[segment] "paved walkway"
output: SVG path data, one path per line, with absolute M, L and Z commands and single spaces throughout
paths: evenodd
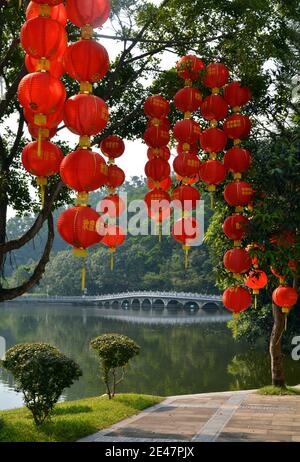
M 161 403 L 95 434 L 80 440 L 82 442 L 219 442 L 255 442 L 259 441 L 268 442 L 300 442 L 300 396 L 261 396 L 252 391 L 246 391 L 215 393 L 179 396 L 169 397 Z

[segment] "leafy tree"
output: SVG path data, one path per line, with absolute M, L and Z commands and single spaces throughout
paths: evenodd
M 142 112 L 142 100 L 150 93 L 159 91 L 171 98 L 181 84 L 174 70 L 165 71 L 159 66 L 163 52 L 178 55 L 195 52 L 206 61 L 218 58 L 228 65 L 234 75 L 250 86 L 253 92 L 253 102 L 248 111 L 256 119 L 256 137 L 261 132 L 273 130 L 273 126 L 282 126 L 292 105 L 289 95 L 289 80 L 299 69 L 298 30 L 299 6 L 297 0 L 239 0 L 229 1 L 195 0 L 191 1 L 165 0 L 157 6 L 143 0 L 113 0 L 111 19 L 115 34 L 108 37 L 114 42 L 123 44 L 123 48 L 103 81 L 95 86 L 95 94 L 104 98 L 112 109 L 110 126 L 94 142 L 114 131 L 129 139 L 140 137 L 146 124 Z M 54 177 L 47 188 L 45 208 L 40 212 L 37 202 L 30 197 L 29 185 L 35 187 L 20 165 L 20 153 L 27 140 L 24 131 L 24 117 L 16 97 L 17 85 L 26 72 L 23 63 L 23 54 L 19 46 L 19 31 L 24 19 L 24 10 L 28 1 L 23 2 L 22 8 L 18 8 L 18 0 L 0 0 L 0 72 L 4 77 L 7 89 L 6 98 L 0 101 L 1 134 L 0 145 L 0 265 L 2 272 L 6 256 L 10 253 L 20 249 L 36 236 L 45 224 L 48 228 L 45 246 L 35 269 L 26 282 L 14 288 L 4 288 L 2 282 L 0 288 L 0 300 L 11 299 L 30 289 L 39 281 L 47 264 L 53 243 L 54 232 L 52 214 L 53 210 L 63 204 L 70 201 L 70 197 L 59 178 Z M 16 239 L 8 240 L 6 226 L 8 204 L 20 214 L 30 212 L 36 214 L 33 224 Z M 69 95 L 77 92 L 77 84 L 64 77 Z M 78 38 L 78 31 L 69 24 L 68 31 L 72 39 Z M 10 120 L 16 121 L 16 133 L 11 128 Z M 97 30 L 96 38 L 100 40 L 106 36 Z M 177 113 L 173 108 L 173 121 Z M 63 146 L 66 153 L 68 148 Z
M 62 353 L 56 348 L 48 344 L 42 343 L 26 343 L 16 345 L 8 350 L 5 358 L 0 364 L 5 369 L 14 375 L 17 391 L 22 391 L 26 407 L 31 411 L 36 425 L 42 424 L 51 414 L 55 405 L 65 388 L 70 387 L 82 374 L 80 367 L 71 359 Z
M 140 347 L 131 339 L 126 336 L 119 334 L 105 334 L 94 339 L 90 342 L 90 346 L 96 351 L 100 358 L 101 367 L 103 372 L 103 379 L 106 386 L 109 399 L 113 398 L 115 395 L 116 386 L 123 381 L 126 367 L 128 366 L 130 360 L 139 353 Z M 122 371 L 121 376 L 117 379 L 117 374 L 120 367 Z

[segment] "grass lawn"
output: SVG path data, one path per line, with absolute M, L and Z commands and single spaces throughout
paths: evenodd
M 278 387 L 271 385 L 270 386 L 266 386 L 258 390 L 257 391 L 258 394 L 265 395 L 283 396 L 284 395 L 300 395 L 300 388 L 296 388 L 288 386 L 284 387 Z
M 71 401 L 57 404 L 51 420 L 38 427 L 35 426 L 30 412 L 25 408 L 4 411 L 0 411 L 0 442 L 71 442 L 110 426 L 115 423 L 135 414 L 146 408 L 161 402 L 163 398 L 154 396 L 130 394 L 119 394 L 111 401 L 106 397 L 100 397 L 88 398 L 75 401 Z

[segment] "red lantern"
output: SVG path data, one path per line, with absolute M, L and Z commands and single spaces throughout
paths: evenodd
M 250 292 L 246 289 L 242 287 L 238 286 L 233 286 L 235 287 L 230 287 L 225 290 L 223 294 L 223 303 L 226 309 L 234 313 L 234 317 L 237 318 L 240 313 L 248 309 L 251 305 L 251 296 Z
M 111 194 L 102 199 L 100 203 L 100 207 L 99 212 L 104 215 L 108 215 L 110 218 L 114 218 L 118 217 L 123 214 L 123 213 L 125 209 L 125 204 L 124 202 L 118 194 Z
M 195 155 L 190 153 L 186 153 L 188 154 L 179 155 L 175 157 L 173 164 L 173 168 L 175 172 L 176 173 L 182 177 L 194 177 L 198 173 L 200 166 L 200 162 L 199 158 Z
M 23 48 L 31 57 L 38 59 L 45 58 L 50 59 L 55 57 L 61 46 L 66 46 L 67 42 L 67 36 L 64 27 L 58 22 L 48 17 L 44 17 L 40 16 L 25 22 L 21 29 L 20 37 L 20 41 Z
M 196 80 L 200 78 L 202 72 L 205 68 L 205 64 L 200 59 L 193 55 L 188 55 L 183 57 L 176 63 L 177 71 L 178 75 L 185 80 Z
M 100 146 L 100 148 L 103 154 L 109 158 L 114 159 L 119 157 L 124 153 L 125 149 L 125 145 L 123 139 L 116 135 L 110 135 L 101 141 Z
M 227 170 L 233 172 L 234 174 L 243 173 L 247 171 L 250 167 L 252 161 L 250 152 L 247 150 L 236 146 L 230 149 L 225 153 L 224 160 L 224 164 Z
M 180 143 L 187 143 L 193 145 L 197 143 L 199 139 L 201 131 L 198 123 L 191 119 L 185 119 L 177 122 L 174 127 L 174 136 L 176 140 Z
M 164 146 L 160 148 L 153 148 L 149 147 L 147 153 L 148 159 L 151 160 L 154 158 L 160 158 L 166 161 L 168 161 L 170 158 L 171 154 L 170 153 L 170 149 L 166 146 Z
M 59 172 L 60 165 L 64 157 L 62 151 L 54 144 L 48 141 L 41 141 L 41 156 L 38 155 L 38 142 L 34 141 L 26 145 L 22 152 L 21 160 L 24 167 L 29 173 L 38 177 L 47 177 L 55 174 Z
M 185 253 L 185 267 L 187 270 L 188 264 L 188 254 L 190 246 L 198 242 L 200 235 L 200 230 L 198 221 L 193 217 L 184 217 L 174 223 L 172 230 L 172 236 L 174 240 L 181 244 Z
M 43 5 L 55 6 L 60 4 L 64 1 L 62 0 L 34 0 L 34 2 L 38 4 Z
M 166 130 L 167 131 L 169 131 L 171 127 L 171 123 L 170 122 L 167 118 L 160 119 L 154 118 L 152 118 L 148 120 L 147 124 L 147 128 L 151 127 L 152 126 L 158 126 Z
M 168 131 L 164 128 L 160 126 L 152 126 L 148 128 L 147 128 L 144 134 L 144 139 L 146 143 L 149 147 L 156 148 L 160 148 L 167 145 L 168 144 L 170 140 L 169 131 Z
M 46 61 L 33 58 L 26 54 L 25 59 L 25 66 L 29 73 L 31 73 L 42 70 L 47 70 L 50 74 L 59 79 L 64 73 L 64 69 L 61 61 L 61 57 L 54 60 L 48 61 L 47 59 Z
M 106 127 L 109 117 L 107 104 L 100 98 L 93 95 L 79 94 L 69 98 L 65 103 L 64 112 L 64 121 L 69 130 L 74 133 L 82 136 L 86 135 L 89 136 L 96 135 Z
M 155 189 L 152 191 L 148 192 L 145 196 L 144 200 L 147 206 L 149 215 L 153 218 L 159 216 L 162 212 L 162 214 L 166 214 L 167 209 L 170 216 L 170 195 L 165 191 L 161 189 Z
M 96 231 L 96 224 L 100 217 L 96 211 L 89 207 L 79 206 L 65 210 L 59 217 L 57 223 L 57 228 L 62 239 L 75 248 L 74 254 L 78 256 L 86 256 L 86 250 L 87 248 L 100 242 L 103 236 Z
M 119 226 L 115 225 L 109 225 L 106 230 L 106 232 L 101 242 L 103 244 L 108 247 L 111 254 L 111 271 L 113 271 L 114 267 L 114 255 L 116 251 L 117 247 L 121 246 L 124 242 L 126 237 L 124 230 Z
M 110 0 L 66 0 L 66 8 L 68 19 L 74 24 L 78 27 L 83 27 L 87 25 L 94 27 L 92 28 L 100 27 L 106 22 L 109 17 L 110 11 Z
M 26 109 L 31 109 L 33 112 L 47 115 L 58 111 L 63 104 L 66 98 L 66 91 L 64 86 L 60 80 L 54 77 L 49 72 L 35 72 L 25 76 L 20 82 L 18 88 L 18 98 L 21 105 Z
M 168 115 L 170 108 L 169 102 L 166 99 L 160 95 L 155 95 L 147 98 L 144 104 L 144 111 L 147 116 L 151 118 L 159 119 L 163 119 Z
M 166 178 L 170 176 L 170 166 L 168 162 L 160 158 L 155 158 L 153 159 L 148 161 L 145 166 L 145 172 L 146 176 L 150 178 L 154 181 L 156 182 L 160 182 Z
M 199 171 L 199 175 L 202 181 L 209 185 L 209 190 L 212 191 L 216 190 L 215 186 L 223 182 L 226 176 L 226 170 L 222 162 L 215 160 L 209 160 L 203 163 L 202 163 Z
M 66 11 L 64 5 L 61 3 L 59 4 L 51 7 L 47 13 L 52 19 L 57 21 L 64 27 L 66 26 L 67 20 L 67 16 Z M 42 7 L 35 1 L 30 1 L 26 10 L 26 19 L 27 21 L 43 14 L 43 5 Z M 50 2 L 46 2 L 49 4 L 50 6 Z
M 228 82 L 229 74 L 228 70 L 224 64 L 218 63 L 212 63 L 207 66 L 207 71 L 203 81 L 204 85 L 212 89 L 218 88 L 222 87 Z
M 27 123 L 39 127 L 51 129 L 51 128 L 56 127 L 60 124 L 63 118 L 63 106 L 60 108 L 55 112 L 51 114 L 49 114 L 43 117 L 36 116 L 36 115 L 32 110 L 28 109 L 24 109 L 23 114 L 24 112 L 24 117 Z
M 198 150 L 198 148 L 196 144 L 191 145 L 187 143 L 178 143 L 176 146 L 176 150 L 178 154 L 179 155 L 183 155 L 188 154 L 186 153 L 192 154 L 197 156 Z
M 205 119 L 210 121 L 215 119 L 216 121 L 224 119 L 228 113 L 228 105 L 222 96 L 215 94 L 210 95 L 204 99 L 201 105 L 201 111 L 202 115 Z
M 248 103 L 248 102 L 251 98 L 251 92 L 249 88 L 245 87 L 241 87 L 239 82 L 235 81 L 225 87 L 224 92 L 224 98 L 226 101 L 230 106 L 238 109 Z
M 248 116 L 240 114 L 233 114 L 226 119 L 224 123 L 223 128 L 227 136 L 231 139 L 244 139 L 248 137 L 250 133 L 251 129 L 251 122 Z
M 179 175 L 175 175 L 176 181 L 181 182 L 184 180 L 184 185 L 190 185 L 199 181 L 199 179 L 198 175 L 192 178 L 183 177 Z
M 223 130 L 216 128 L 209 128 L 201 132 L 200 139 L 201 148 L 207 152 L 214 152 L 214 153 L 223 151 L 224 150 L 227 143 L 227 137 Z
M 109 57 L 105 48 L 99 43 L 93 40 L 80 40 L 68 46 L 63 58 L 64 71 L 75 80 L 91 82 L 92 83 L 100 80 L 105 76 L 109 69 Z
M 298 298 L 298 294 L 296 290 L 291 287 L 283 286 L 281 286 L 274 290 L 274 291 L 272 295 L 272 299 L 274 303 L 278 306 L 282 308 L 282 312 L 284 313 L 288 313 L 291 308 L 297 303 Z
M 147 179 L 147 185 L 150 190 L 159 189 L 163 189 L 161 190 L 165 191 L 169 190 L 172 185 L 172 181 L 171 177 L 168 177 L 166 178 L 160 182 L 156 182 L 154 181 L 150 178 Z
M 108 176 L 108 169 L 104 159 L 99 154 L 87 149 L 78 149 L 65 157 L 60 167 L 60 173 L 62 181 L 70 188 L 78 192 L 88 192 L 96 190 L 106 184 Z
M 201 92 L 196 88 L 192 87 L 185 87 L 177 92 L 174 98 L 174 103 L 177 108 L 181 111 L 185 113 L 190 111 L 190 113 L 195 111 L 199 108 L 201 104 L 202 98 Z
M 241 207 L 246 205 L 251 201 L 253 194 L 253 189 L 249 183 L 241 181 L 236 181 L 229 183 L 226 187 L 224 191 L 224 197 L 226 202 L 231 206 L 237 207 Z
M 259 294 L 259 290 L 263 289 L 267 284 L 268 280 L 266 273 L 260 270 L 254 270 L 256 271 L 251 271 L 247 277 L 244 280 L 245 285 L 249 288 L 253 290 L 253 292 L 255 295 Z
M 227 251 L 224 256 L 223 262 L 226 269 L 231 272 L 235 274 L 239 274 L 248 272 L 251 267 L 251 258 L 249 254 L 245 249 L 239 248 L 235 248 Z
M 113 189 L 120 187 L 124 182 L 125 180 L 125 174 L 123 170 L 119 167 L 115 165 L 109 165 L 108 168 L 108 172 L 107 183 L 108 188 Z
M 249 226 L 249 220 L 245 216 L 238 214 L 234 214 L 226 218 L 223 225 L 223 230 L 225 235 L 230 239 L 238 242 L 242 240 L 246 235 L 247 231 L 247 227 Z
M 199 191 L 194 187 L 190 185 L 182 185 L 177 187 L 173 190 L 172 197 L 172 201 L 174 201 L 174 206 L 181 209 L 186 211 L 191 210 L 196 208 L 197 204 L 201 197 Z

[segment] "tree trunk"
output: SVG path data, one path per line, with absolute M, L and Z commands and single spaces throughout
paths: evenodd
M 278 386 L 282 387 L 285 386 L 285 382 L 283 362 L 283 357 L 281 349 L 281 339 L 285 326 L 285 316 L 282 312 L 281 308 L 277 306 L 273 303 L 272 307 L 273 313 L 274 322 L 271 336 L 270 341 L 270 345 L 269 349 L 271 358 L 271 363 L 272 383 L 274 386 Z
M 8 204 L 6 191 L 2 191 L 1 193 L 0 200 L 0 244 L 4 244 L 6 239 L 6 232 L 7 212 L 7 208 Z M 0 252 L 0 289 L 2 285 L 1 283 L 1 279 L 4 275 L 4 270 L 5 256 L 4 254 Z

